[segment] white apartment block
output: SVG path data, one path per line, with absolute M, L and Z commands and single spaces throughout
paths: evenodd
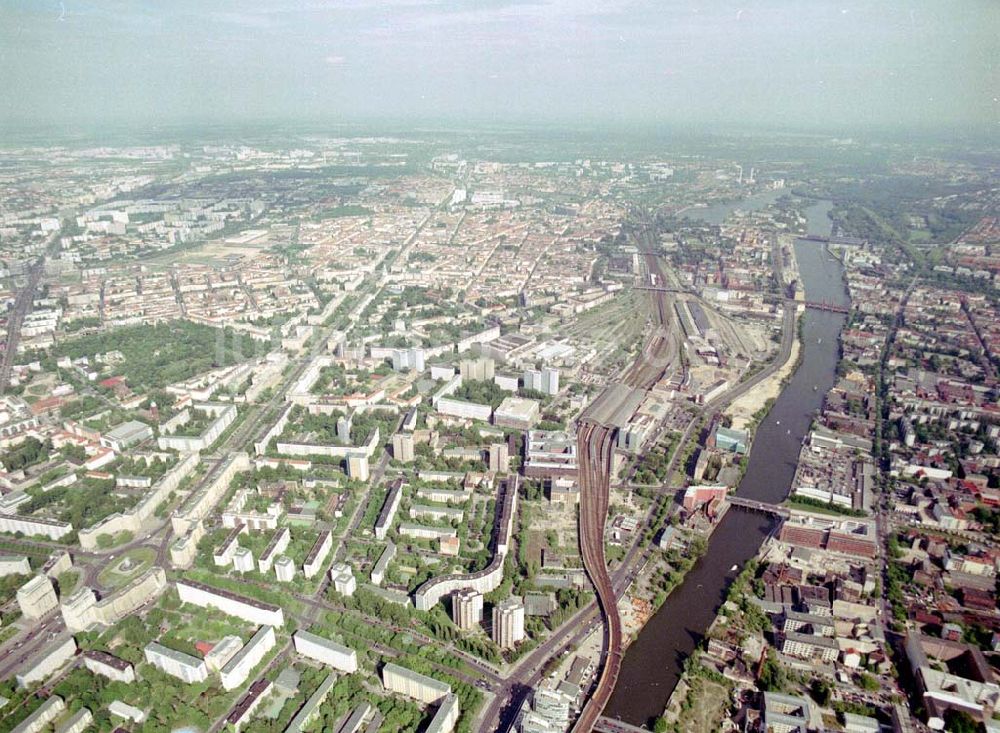
M 283 611 L 280 607 L 190 580 L 177 580 L 176 585 L 181 601 L 199 606 L 215 608 L 250 623 L 280 627 L 284 625 Z
M 299 630 L 293 636 L 293 641 L 296 652 L 346 673 L 353 673 L 358 669 L 357 656 L 355 650 L 304 630 Z
M 227 690 L 232 690 L 243 685 L 254 668 L 262 661 L 264 657 L 275 645 L 275 636 L 274 627 L 266 625 L 260 627 L 254 635 L 220 670 L 220 678 L 223 688 Z
M 203 659 L 165 647 L 155 642 L 151 642 L 144 649 L 145 658 L 148 663 L 165 673 L 175 677 L 189 684 L 206 681 L 208 674 L 208 669 Z

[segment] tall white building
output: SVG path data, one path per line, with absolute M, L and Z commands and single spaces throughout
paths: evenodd
M 397 433 L 393 435 L 392 443 L 393 451 L 393 458 L 402 463 L 411 463 L 414 459 L 414 437 L 412 433 Z
M 277 580 L 281 582 L 288 582 L 292 581 L 295 575 L 296 569 L 294 561 L 289 557 L 281 554 L 274 562 L 274 569 Z
M 541 381 L 541 391 L 548 395 L 556 395 L 559 391 L 559 381 L 560 375 L 558 369 L 548 367 L 542 368 Z
M 307 556 L 303 564 L 303 569 L 304 575 L 307 579 L 315 576 L 321 569 L 332 547 L 333 542 L 330 530 L 323 530 L 320 534 Z
M 407 369 L 423 372 L 425 368 L 425 351 L 421 348 L 410 348 L 406 349 L 393 349 L 392 356 L 393 369 L 398 372 Z
M 25 618 L 34 620 L 40 618 L 58 607 L 58 600 L 51 580 L 46 575 L 37 575 L 18 589 L 16 595 L 18 604 L 22 614 Z
M 509 469 L 509 454 L 507 442 L 492 443 L 489 448 L 489 471 L 496 473 L 506 473 Z
M 492 636 L 495 643 L 501 648 L 512 648 L 525 637 L 525 610 L 522 598 L 517 596 L 513 596 L 493 606 L 492 621 Z
M 476 359 L 464 359 L 459 362 L 459 372 L 463 380 L 478 381 L 493 381 L 495 374 L 495 360 L 485 357 L 481 357 Z
M 346 563 L 340 562 L 332 564 L 329 574 L 336 592 L 344 596 L 352 596 L 356 589 L 357 585 L 355 577 L 350 567 Z
M 473 589 L 467 588 L 458 591 L 452 595 L 452 615 L 453 621 L 461 630 L 471 630 L 481 623 L 483 615 L 483 594 Z
M 349 477 L 361 481 L 366 481 L 369 479 L 370 471 L 368 456 L 363 454 L 353 454 L 347 456 L 347 473 Z

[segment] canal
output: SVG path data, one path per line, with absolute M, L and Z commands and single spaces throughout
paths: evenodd
M 705 555 L 695 564 L 682 583 L 668 597 L 663 606 L 648 621 L 626 653 L 615 690 L 604 715 L 635 725 L 650 726 L 661 713 L 681 674 L 683 664 L 700 642 L 722 603 L 729 585 L 744 565 L 755 556 L 761 544 L 774 527 L 772 518 L 734 508 L 726 514 L 710 539 Z M 838 337 L 846 316 L 825 311 L 807 310 L 804 316 L 802 362 L 756 431 L 746 473 L 737 490 L 738 495 L 771 503 L 780 503 L 790 490 L 801 442 L 828 389 L 833 385 L 839 353 Z M 799 240 L 794 244 L 803 287 L 809 300 L 847 304 L 841 265 L 821 243 Z M 829 202 L 823 200 L 807 208 L 809 235 L 830 235 Z M 691 217 L 704 218 L 705 208 L 690 211 Z M 748 208 L 745 201 L 732 207 Z

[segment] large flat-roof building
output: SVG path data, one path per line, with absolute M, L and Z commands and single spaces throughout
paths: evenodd
M 15 675 L 15 679 L 18 686 L 23 688 L 44 680 L 58 670 L 76 654 L 77 648 L 76 642 L 72 636 L 58 638 L 43 648 L 40 652 L 26 660 Z
M 274 627 L 265 624 L 259 628 L 251 638 L 220 670 L 220 678 L 223 688 L 227 690 L 232 690 L 243 685 L 249 676 L 250 672 L 262 661 L 264 657 L 275 645 L 275 636 Z
M 189 684 L 206 681 L 208 674 L 208 669 L 203 659 L 166 647 L 156 642 L 151 642 L 144 649 L 145 658 L 148 663 L 165 673 L 175 677 Z
M 565 477 L 575 477 L 578 472 L 577 443 L 576 435 L 570 432 L 531 430 L 527 433 L 525 445 L 525 461 L 524 470 L 525 476 L 536 478 Z
M 304 630 L 299 630 L 293 636 L 293 641 L 296 652 L 346 673 L 353 673 L 358 669 L 357 655 L 355 650 L 325 638 Z
M 280 627 L 284 625 L 283 611 L 279 606 L 236 594 L 229 591 L 213 587 L 193 580 L 177 580 L 176 585 L 180 598 L 183 602 L 205 607 L 215 608 L 251 623 Z
M 386 663 L 382 670 L 382 681 L 386 689 L 426 704 L 432 704 L 437 703 L 452 692 L 450 685 L 430 677 L 393 663 Z
M 59 695 L 53 695 L 48 698 L 19 724 L 11 729 L 11 733 L 37 733 L 45 729 L 53 721 L 60 716 L 65 709 L 65 702 Z
M 101 445 L 119 453 L 132 446 L 153 438 L 153 432 L 151 427 L 139 421 L 133 420 L 120 424 L 102 435 L 100 439 Z
M 109 679 L 127 684 L 135 681 L 134 666 L 125 660 L 103 651 L 95 650 L 86 650 L 82 655 L 84 666 L 93 673 L 101 675 Z
M 28 619 L 34 620 L 42 617 L 59 607 L 58 600 L 51 580 L 46 575 L 37 575 L 19 588 L 16 594 L 17 602 L 23 616 Z
M 493 422 L 497 426 L 528 430 L 538 421 L 540 414 L 540 407 L 537 401 L 530 399 L 510 396 L 505 398 L 493 413 Z

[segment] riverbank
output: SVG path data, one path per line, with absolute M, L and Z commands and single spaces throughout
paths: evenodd
M 773 517 L 737 510 L 728 512 L 713 533 L 706 552 L 639 633 L 626 652 L 618 682 L 605 714 L 637 726 L 648 726 L 661 716 L 668 700 L 682 674 L 685 660 L 693 656 L 727 597 L 727 590 L 739 570 L 757 555 L 764 540 L 774 530 Z M 838 313 L 807 309 L 801 320 L 803 333 L 809 336 L 800 343 L 800 353 L 788 361 L 794 366 L 786 375 L 787 382 L 757 430 L 745 472 L 736 492 L 740 497 L 776 504 L 785 499 L 792 485 L 801 443 L 825 394 L 836 380 L 835 366 L 839 355 L 839 334 L 846 317 Z M 811 300 L 838 303 L 845 301 L 842 269 L 811 241 L 797 239 L 794 246 L 802 288 Z M 827 205 L 816 205 L 808 210 L 809 233 L 824 235 L 829 222 L 825 218 Z
M 723 413 L 732 419 L 732 428 L 737 429 L 743 429 L 752 424 L 756 416 L 767 406 L 769 402 L 777 399 L 787 381 L 794 372 L 799 362 L 801 353 L 801 338 L 796 335 L 787 359 L 777 371 L 767 379 L 760 383 L 757 388 L 747 393 L 729 405 Z
M 730 404 L 724 413 L 732 419 L 732 428 L 737 429 L 744 429 L 754 424 L 757 415 L 780 395 L 781 391 L 797 367 L 801 357 L 801 331 L 796 327 L 793 345 L 787 359 L 773 375 L 759 384 L 757 388 Z M 779 248 L 783 251 L 787 248 L 789 255 L 788 264 L 782 268 L 782 287 L 787 287 L 791 282 L 800 280 L 799 267 L 794 245 L 795 239 L 794 235 L 779 235 Z M 800 317 L 803 310 L 800 306 L 798 313 Z

